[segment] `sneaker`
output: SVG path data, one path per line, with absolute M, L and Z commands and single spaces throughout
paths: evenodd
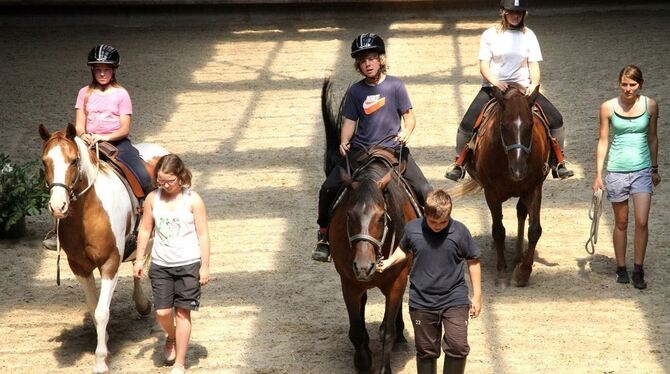
M 57 250 L 57 243 L 55 235 L 52 231 L 47 236 L 42 242 L 42 246 L 46 249 L 48 250 L 55 251 Z
M 642 271 L 638 272 L 633 272 L 632 274 L 632 278 L 633 284 L 636 289 L 645 289 L 647 288 L 647 284 L 645 280 L 644 279 L 644 273 L 645 272 Z
M 174 364 L 171 371 L 170 370 L 170 374 L 185 374 L 186 372 L 185 367 L 181 365 L 177 364 Z
M 574 172 L 566 168 L 565 164 L 560 164 L 556 166 L 556 168 L 552 172 L 553 177 L 556 178 L 565 179 L 574 176 Z
M 462 167 L 455 165 L 453 169 L 449 171 L 445 174 L 445 178 L 455 181 L 457 181 L 463 178 L 464 176 L 464 171 Z
M 627 284 L 630 282 L 628 274 L 626 269 L 624 268 L 618 268 L 616 272 L 616 282 L 619 283 L 623 284 Z
M 312 253 L 312 259 L 316 261 L 325 262 L 330 262 L 329 244 L 327 240 L 327 234 L 324 232 L 319 232 L 317 238 L 318 236 L 318 241 L 316 247 Z

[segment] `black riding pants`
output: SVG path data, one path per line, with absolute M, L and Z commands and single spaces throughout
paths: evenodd
M 144 162 L 141 158 L 138 151 L 132 144 L 128 138 L 124 138 L 116 141 L 111 141 L 109 142 L 119 150 L 116 158 L 131 170 L 141 184 L 143 191 L 147 194 L 154 189 L 152 184 L 152 180 L 147 171 Z
M 492 98 L 492 87 L 482 87 L 468 108 L 459 126 L 457 137 L 457 145 L 456 150 L 458 154 L 462 148 L 471 138 L 474 125 L 485 104 Z M 562 150 L 564 141 L 563 119 L 561 114 L 557 109 L 545 96 L 540 93 L 537 98 L 536 103 L 542 108 L 548 119 L 552 136 L 557 139 Z
M 342 171 L 346 173 L 346 165 L 344 159 L 339 166 L 334 167 L 322 185 L 319 192 L 318 213 L 318 217 L 317 222 L 320 227 L 328 227 L 330 218 L 329 214 L 329 210 L 342 184 L 340 173 Z M 408 147 L 403 147 L 401 157 L 406 163 L 406 169 L 402 175 L 414 191 L 421 206 L 425 205 L 425 200 L 426 196 L 433 188 L 427 180 L 413 158 Z M 358 150 L 350 150 L 351 155 L 356 154 Z

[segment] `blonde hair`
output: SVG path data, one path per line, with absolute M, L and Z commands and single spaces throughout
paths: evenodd
M 359 66 L 362 61 L 363 61 L 365 56 L 367 56 L 372 53 L 376 54 L 380 62 L 380 72 L 386 74 L 388 69 L 388 66 L 386 62 L 386 54 L 381 54 L 375 51 L 371 51 L 369 52 L 362 52 L 357 54 L 355 58 L 354 64 L 355 70 L 364 75 Z
M 431 191 L 427 194 L 424 210 L 425 216 L 436 219 L 444 219 L 449 218 L 452 210 L 452 201 L 450 196 L 446 190 L 442 189 L 439 189 Z

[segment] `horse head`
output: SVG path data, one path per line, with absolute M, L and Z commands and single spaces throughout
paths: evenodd
M 511 85 L 505 93 L 493 86 L 493 94 L 497 101 L 500 107 L 499 116 L 500 133 L 502 145 L 507 157 L 510 175 L 513 180 L 519 181 L 525 178 L 528 172 L 528 160 L 532 150 L 533 136 L 533 126 L 534 120 L 532 112 L 532 108 L 539 93 L 539 86 L 537 86 L 530 96 L 526 96 L 522 87 L 515 85 Z
M 44 125 L 39 125 L 39 133 L 44 141 L 41 158 L 44 166 L 45 178 L 50 194 L 48 206 L 54 217 L 60 219 L 67 216 L 71 200 L 76 199 L 75 190 L 87 177 L 82 165 L 82 153 L 89 153 L 79 151 L 87 147 L 80 138 L 76 137 L 76 131 L 74 126 L 68 123 L 67 127 L 63 130 L 50 133 Z
M 349 244 L 354 253 L 352 268 L 354 275 L 358 281 L 370 281 L 374 275 L 377 261 L 381 258 L 383 246 L 386 239 L 390 219 L 388 215 L 383 192 L 393 177 L 392 172 L 387 170 L 381 177 L 374 177 L 374 173 L 365 173 L 351 181 L 344 181 L 349 191 L 346 207 L 346 225 Z

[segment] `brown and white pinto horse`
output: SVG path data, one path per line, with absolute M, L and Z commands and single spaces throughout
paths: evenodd
M 43 125 L 39 125 L 39 132 L 44 142 L 42 148 L 42 160 L 50 193 L 48 207 L 58 222 L 57 238 L 66 254 L 69 265 L 83 289 L 87 306 L 96 326 L 97 337 L 96 360 L 93 373 L 108 373 L 107 358 L 107 327 L 112 296 L 118 281 L 118 270 L 123 258 L 127 237 L 135 226 L 136 216 L 132 199 L 122 181 L 106 164 L 101 162 L 83 140 L 76 136 L 76 131 L 72 123 L 64 130 L 50 133 Z M 139 280 L 134 279 L 133 298 L 138 312 L 144 316 L 151 311 L 151 303 L 143 292 Z M 161 147 L 150 145 L 144 149 L 140 143 L 136 146 L 145 159 L 157 161 L 157 157 L 168 152 Z M 95 268 L 99 270 L 101 278 L 100 294 L 98 298 L 93 272 Z M 146 148 L 154 150 L 155 154 L 146 154 Z M 134 259 L 134 253 L 128 259 Z
M 548 173 L 548 162 L 550 147 L 547 132 L 538 115 L 533 114 L 532 108 L 539 93 L 539 86 L 527 97 L 520 88 L 511 85 L 505 94 L 494 86 L 493 91 L 496 102 L 491 115 L 481 124 L 474 151 L 466 164 L 466 169 L 472 178 L 468 183 L 449 189 L 450 194 L 454 197 L 472 192 L 480 186 L 484 189 L 485 196 L 492 218 L 492 233 L 497 253 L 498 284 L 504 286 L 508 283 L 507 268 L 505 257 L 505 228 L 503 224 L 502 203 L 512 197 L 519 197 L 517 208 L 518 229 L 516 246 L 517 256 L 513 277 L 517 286 L 527 286 L 534 261 L 535 249 L 542 232 L 540 217 L 543 183 Z M 528 249 L 523 252 L 525 221 L 529 215 Z

